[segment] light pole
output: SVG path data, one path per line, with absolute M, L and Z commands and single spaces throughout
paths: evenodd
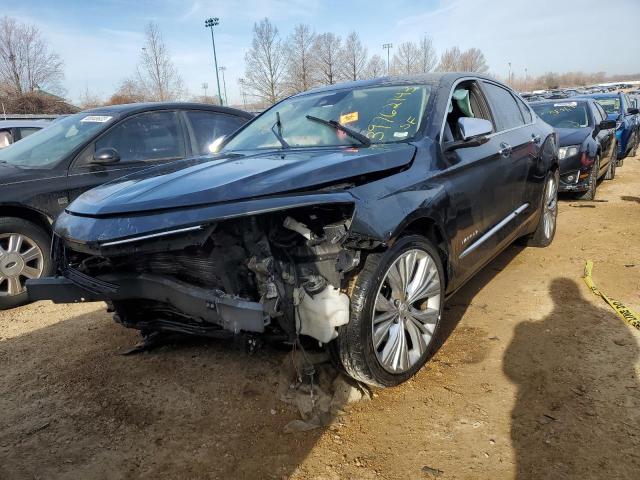
M 226 67 L 224 66 L 220 66 L 219 69 L 220 72 L 222 72 L 223 82 L 224 94 L 225 102 L 228 106 L 229 105 L 227 93 L 225 76 L 224 72 L 226 71 Z
M 511 86 L 512 82 L 511 63 L 512 62 L 508 62 L 509 71 L 508 82 L 509 86 Z
M 204 91 L 204 95 L 205 103 L 207 102 L 207 95 L 208 83 L 204 82 L 203 84 L 202 82 L 202 87 Z
M 525 69 L 525 91 L 528 91 L 528 70 L 526 66 Z
M 220 87 L 219 76 L 218 71 L 216 51 L 214 38 L 213 27 L 219 25 L 219 17 L 213 17 L 205 20 L 205 27 L 210 28 L 211 32 L 212 43 L 214 56 L 214 64 L 216 75 L 218 95 L 219 100 L 221 105 L 223 104 Z
M 382 48 L 387 50 L 387 75 L 391 74 L 390 73 L 390 49 L 393 48 L 393 44 L 391 43 L 385 43 Z
M 242 94 L 244 108 L 246 109 L 246 99 L 245 82 L 244 78 L 240 78 L 239 77 L 238 82 L 240 86 L 241 96 Z

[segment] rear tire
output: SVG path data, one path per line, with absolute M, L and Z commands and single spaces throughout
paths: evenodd
M 435 338 L 443 309 L 445 280 L 442 263 L 438 250 L 422 236 L 410 235 L 397 240 L 387 251 L 368 255 L 351 291 L 350 322 L 339 329 L 339 336 L 329 344 L 333 357 L 346 373 L 356 380 L 368 384 L 383 387 L 396 386 L 413 376 L 426 362 L 433 352 Z
M 587 191 L 584 192 L 578 195 L 578 199 L 583 200 L 588 200 L 590 201 L 595 199 L 596 195 L 597 184 L 598 176 L 600 165 L 600 158 L 601 157 L 597 156 L 591 171 L 589 178 L 589 185 Z
M 0 310 L 12 308 L 28 303 L 28 296 L 25 286 L 26 280 L 30 278 L 40 278 L 50 274 L 52 266 L 50 256 L 51 236 L 39 226 L 29 221 L 14 217 L 2 217 L 0 223 Z
M 535 231 L 525 241 L 526 246 L 539 247 L 546 247 L 551 244 L 555 235 L 557 220 L 557 213 L 558 209 L 557 204 L 558 196 L 559 174 L 558 170 L 553 170 L 548 176 L 546 181 L 542 199 L 540 217 Z

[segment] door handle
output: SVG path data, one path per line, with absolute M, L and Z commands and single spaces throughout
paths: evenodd
M 512 149 L 511 145 L 510 145 L 505 142 L 501 142 L 500 144 L 500 148 L 498 151 L 499 154 L 504 157 L 508 157 L 512 154 Z
M 532 134 L 531 143 L 538 144 L 540 143 L 541 139 L 540 135 L 534 134 Z

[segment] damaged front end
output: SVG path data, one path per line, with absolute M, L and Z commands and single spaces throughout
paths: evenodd
M 237 217 L 121 239 L 77 243 L 70 239 L 55 238 L 53 250 L 57 276 L 28 282 L 28 289 L 31 300 L 50 299 L 57 303 L 65 303 L 102 300 L 107 302 L 117 321 L 128 327 L 139 329 L 145 335 L 155 332 L 173 332 L 209 336 L 224 336 L 247 332 L 269 334 L 290 341 L 300 334 L 311 336 L 324 344 L 337 337 L 337 327 L 349 322 L 349 297 L 345 294 L 361 260 L 361 244 L 350 239 L 349 232 L 354 208 L 353 203 L 306 206 Z

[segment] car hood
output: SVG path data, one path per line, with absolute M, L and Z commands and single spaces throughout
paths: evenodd
M 92 216 L 115 215 L 185 207 L 248 199 L 324 186 L 373 173 L 397 169 L 412 162 L 416 149 L 412 144 L 380 145 L 367 148 L 331 148 L 279 150 L 223 153 L 215 156 L 190 159 L 148 169 L 93 189 L 78 197 L 67 209 L 68 213 Z
M 560 147 L 572 145 L 581 145 L 587 137 L 587 136 L 593 132 L 593 130 L 590 126 L 585 128 L 557 128 L 554 130 L 558 133 L 559 139 L 559 145 Z
M 607 119 L 610 120 L 616 121 L 620 118 L 621 114 L 617 113 L 611 113 L 607 114 Z

